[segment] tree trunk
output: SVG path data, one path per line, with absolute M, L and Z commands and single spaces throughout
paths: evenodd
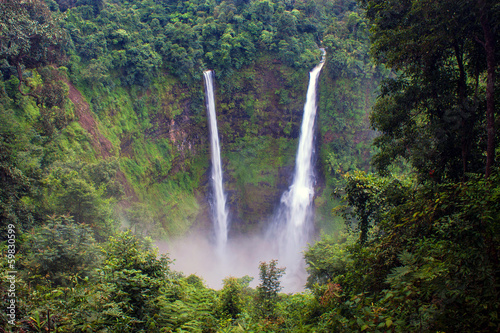
M 479 5 L 480 21 L 484 36 L 484 41 L 483 45 L 486 53 L 487 69 L 487 78 L 486 95 L 487 109 L 486 113 L 487 123 L 487 156 L 485 177 L 489 177 L 495 158 L 495 114 L 494 91 L 495 69 L 495 37 L 491 29 L 490 22 L 488 15 L 490 9 L 487 5 L 485 0 L 479 0 Z
M 468 161 L 472 139 L 473 123 L 471 120 L 473 113 L 468 105 L 467 98 L 467 92 L 466 73 L 463 60 L 463 52 L 457 40 L 453 44 L 457 63 L 459 70 L 459 78 L 457 85 L 458 104 L 460 109 L 461 125 L 461 140 L 462 162 L 462 179 L 465 181 L 467 170 Z
M 18 87 L 18 91 L 22 94 L 20 95 L 26 96 L 26 95 L 22 90 L 23 74 L 21 66 L 19 62 L 17 62 L 17 70 L 19 82 Z

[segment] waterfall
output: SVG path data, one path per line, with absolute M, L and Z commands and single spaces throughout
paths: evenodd
M 226 197 L 224 193 L 223 186 L 222 167 L 221 163 L 220 148 L 215 107 L 214 89 L 213 82 L 213 72 L 209 70 L 203 72 L 204 73 L 207 113 L 208 113 L 210 133 L 211 149 L 212 175 L 211 173 L 213 193 L 212 209 L 213 215 L 213 220 L 215 235 L 217 249 L 222 253 L 223 253 L 227 243 L 228 223 L 228 213 L 226 207 Z
M 316 110 L 317 89 L 320 72 L 324 64 L 324 49 L 323 51 L 323 59 L 309 74 L 309 81 L 304 109 L 298 148 L 296 158 L 295 170 L 292 184 L 287 191 L 283 193 L 278 214 L 275 221 L 275 230 L 278 234 L 278 246 L 280 261 L 286 268 L 285 285 L 288 278 L 288 284 L 293 284 L 294 275 L 300 274 L 304 267 L 302 252 L 307 243 L 312 226 L 312 203 L 314 195 L 314 178 L 313 161 L 314 137 Z

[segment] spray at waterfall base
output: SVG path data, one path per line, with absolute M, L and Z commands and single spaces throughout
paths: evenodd
M 314 170 L 313 159 L 317 90 L 319 75 L 324 63 L 324 56 L 322 62 L 311 71 L 304 110 L 293 181 L 288 191 L 283 193 L 278 211 L 264 234 L 230 239 L 227 237 L 229 225 L 226 207 L 226 197 L 223 190 L 221 161 L 215 109 L 213 78 L 213 72 L 209 71 L 204 72 L 207 101 L 207 111 L 210 123 L 212 167 L 212 185 L 214 193 L 214 215 L 215 245 L 204 235 L 193 234 L 169 245 L 168 251 L 177 262 L 174 268 L 187 274 L 195 274 L 203 277 L 211 288 L 220 288 L 224 278 L 231 276 L 240 277 L 248 275 L 254 278 L 253 285 L 257 284 L 259 262 L 278 259 L 278 264 L 286 268 L 285 275 L 282 281 L 283 291 L 288 292 L 296 292 L 303 291 L 307 276 L 303 254 L 311 233 L 313 217 L 312 205 L 314 196 Z

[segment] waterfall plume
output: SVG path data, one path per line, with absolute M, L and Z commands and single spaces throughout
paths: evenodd
M 228 224 L 228 212 L 226 206 L 226 196 L 223 187 L 223 178 L 219 139 L 215 106 L 213 71 L 209 70 L 203 72 L 204 76 L 206 99 L 206 104 L 209 122 L 210 134 L 211 160 L 212 164 L 211 181 L 213 191 L 212 210 L 215 238 L 217 250 L 222 255 L 227 244 Z
M 324 63 L 324 50 L 323 59 L 309 74 L 309 81 L 300 134 L 296 157 L 294 174 L 292 183 L 288 190 L 284 192 L 281 198 L 280 206 L 273 225 L 273 235 L 277 238 L 280 264 L 286 267 L 286 274 L 284 284 L 286 289 L 299 289 L 304 286 L 298 286 L 301 280 L 298 276 L 305 275 L 305 265 L 302 252 L 307 244 L 312 229 L 313 215 L 312 205 L 314 196 L 314 166 L 313 159 L 315 122 L 317 106 L 317 89 L 320 73 Z

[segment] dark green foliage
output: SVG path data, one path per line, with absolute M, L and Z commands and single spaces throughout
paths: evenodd
M 125 82 L 130 86 L 134 85 L 147 86 L 150 84 L 150 78 L 152 78 L 161 65 L 161 58 L 152 48 L 150 44 L 144 44 L 140 45 L 135 45 L 131 46 L 126 49 L 126 55 L 129 60 L 125 64 Z
M 318 37 L 319 12 L 315 10 L 316 5 L 312 1 L 308 7 L 301 6 L 286 8 L 279 2 L 254 2 L 242 3 L 238 6 L 231 2 L 211 3 L 196 2 L 171 4 L 147 1 L 134 2 L 134 8 L 129 2 L 108 3 L 104 2 L 99 11 L 92 12 L 89 6 L 78 3 L 68 11 L 67 28 L 74 43 L 76 54 L 86 63 L 103 74 L 116 69 L 125 75 L 124 84 L 149 86 L 153 77 L 159 74 L 161 68 L 165 68 L 185 82 L 189 82 L 198 77 L 201 70 L 208 66 L 225 75 L 252 63 L 261 52 L 273 52 L 285 63 L 298 68 L 312 68 L 319 58 L 317 49 Z M 115 59 L 109 62 L 110 54 Z
M 491 131 L 481 133 L 490 122 L 481 120 L 488 98 L 490 75 L 481 59 L 488 51 L 482 52 L 473 31 L 480 33 L 478 17 L 484 18 L 481 24 L 485 28 L 485 7 L 495 12 L 489 3 L 445 2 L 438 3 L 423 1 L 397 3 L 389 1 L 362 1 L 373 26 L 373 50 L 377 60 L 399 70 L 397 78 L 384 82 L 382 93 L 372 115 L 372 124 L 382 133 L 375 141 L 379 149 L 374 162 L 388 177 L 347 173 L 344 197 L 346 205 L 345 215 L 357 218 L 355 224 L 361 243 L 347 246 L 326 235 L 306 252 L 310 275 L 309 284 L 317 299 L 316 312 L 311 319 L 316 321 L 319 330 L 342 332 L 362 331 L 382 332 L 463 331 L 486 332 L 498 329 L 498 292 L 494 281 L 498 280 L 498 248 L 499 208 L 497 201 L 499 184 L 497 171 L 487 172 L 487 181 L 480 175 L 485 165 L 482 156 L 487 151 L 486 171 L 491 160 L 490 145 Z M 390 176 L 388 165 L 410 161 L 418 180 L 403 168 L 405 181 Z M 330 160 L 332 169 L 346 167 L 339 162 L 340 156 L 334 154 Z M 489 78 L 481 82 L 480 72 Z M 356 23 L 356 16 L 351 16 L 349 22 Z
M 27 2 L 17 0 L 13 1 L 7 1 L 0 3 L 0 21 L 1 25 L 0 52 L 1 68 L 14 68 L 19 80 L 18 87 L 18 91 L 24 95 L 22 84 L 23 80 L 23 73 L 25 69 L 32 69 L 53 61 L 61 57 L 62 44 L 65 40 L 65 35 L 64 30 L 60 27 L 59 17 L 51 14 L 45 2 L 39 0 Z
M 248 286 L 243 285 L 237 278 L 232 277 L 228 277 L 223 281 L 224 286 L 220 294 L 220 301 L 219 310 L 221 314 L 235 320 L 239 316 L 243 309 L 244 304 L 242 294 L 243 289 Z
M 223 288 L 218 293 L 217 307 L 215 312 L 220 319 L 222 326 L 227 322 L 233 322 L 240 323 L 245 321 L 245 317 L 248 316 L 252 309 L 250 305 L 251 305 L 253 295 L 253 291 L 249 286 L 249 284 L 254 278 L 247 276 L 240 278 L 230 277 L 223 279 Z
M 161 287 L 165 284 L 169 271 L 168 267 L 170 263 L 169 259 L 164 256 L 157 260 L 157 254 L 152 248 L 148 240 L 140 239 L 129 232 L 125 232 L 112 237 L 104 248 L 104 259 L 102 272 L 104 281 L 113 287 L 108 299 L 116 304 L 116 311 L 120 312 L 127 318 L 126 325 L 133 330 L 146 325 L 150 325 L 149 321 L 159 310 L 155 300 Z
M 381 150 L 375 160 L 377 167 L 383 171 L 392 161 L 401 156 L 411 161 L 420 173 L 420 178 L 440 180 L 465 178 L 467 172 L 479 172 L 485 165 L 488 171 L 493 164 L 494 147 L 494 111 L 490 109 L 494 104 L 491 67 L 496 65 L 487 58 L 493 53 L 498 53 L 498 49 L 484 47 L 478 36 L 485 40 L 498 37 L 484 35 L 484 28 L 489 25 L 487 15 L 498 15 L 498 8 L 488 1 L 481 4 L 469 1 L 448 1 L 433 3 L 427 1 L 407 2 L 396 7 L 392 1 L 360 1 L 367 10 L 367 16 L 374 25 L 372 50 L 376 60 L 400 72 L 397 78 L 383 84 L 383 93 L 376 106 L 372 118 L 373 126 L 383 134 L 375 143 Z M 481 75 L 488 75 L 487 84 L 480 90 Z M 487 149 L 487 160 L 483 161 L 482 153 Z M 424 16 L 432 20 L 420 20 Z
M 374 65 L 369 56 L 369 23 L 359 10 L 355 10 L 351 8 L 329 22 L 323 36 L 322 44 L 326 49 L 327 54 L 319 88 L 319 105 L 318 123 L 321 136 L 321 142 L 319 155 L 321 171 L 325 176 L 326 190 L 329 194 L 338 187 L 344 187 L 342 174 L 358 170 L 370 171 L 370 160 L 373 153 L 371 142 L 376 134 L 371 128 L 369 121 L 370 109 L 374 102 L 380 80 L 388 75 L 388 71 L 382 66 Z M 326 216 L 332 207 L 328 205 L 328 210 L 324 206 Z M 347 8 L 351 6 L 346 2 L 342 2 Z
M 310 282 L 320 282 L 314 288 L 322 308 L 324 324 L 332 330 L 340 331 L 388 329 L 407 332 L 422 331 L 469 330 L 487 332 L 499 325 L 495 313 L 498 308 L 498 295 L 494 281 L 498 280 L 499 218 L 498 191 L 500 184 L 496 173 L 486 180 L 479 176 L 466 183 L 452 183 L 439 186 L 429 183 L 417 187 L 413 195 L 407 193 L 403 196 L 412 200 L 402 200 L 400 195 L 385 196 L 379 203 L 379 212 L 385 210 L 377 226 L 376 236 L 367 241 L 364 247 L 335 245 L 328 237 L 311 248 L 306 255 L 312 273 Z M 361 200 L 356 205 L 363 203 L 369 208 L 369 202 Z M 365 185 L 359 189 L 367 189 Z
M 395 178 L 391 179 L 383 178 L 379 178 L 363 172 L 354 172 L 352 175 L 348 173 L 344 175 L 346 182 L 342 195 L 346 206 L 340 206 L 336 209 L 342 212 L 345 218 L 349 228 L 359 231 L 359 241 L 362 245 L 368 240 L 369 230 L 384 220 L 392 207 L 402 204 L 410 197 L 411 193 L 410 188 L 411 184 L 403 180 Z

